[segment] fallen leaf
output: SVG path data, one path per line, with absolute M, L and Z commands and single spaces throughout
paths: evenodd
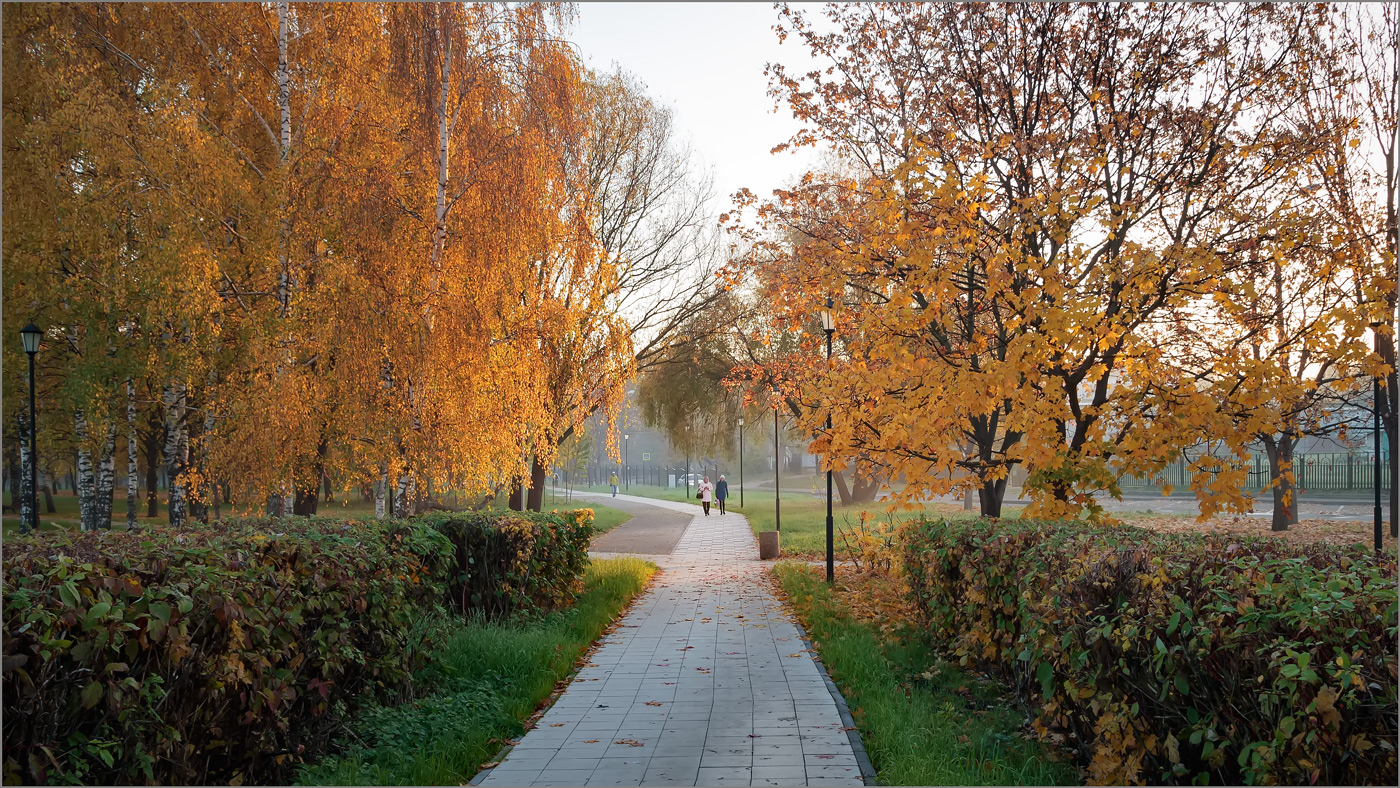
M 551 726 L 549 727 L 561 727 L 565 725 L 565 723 L 554 723 L 549 725 Z
M 640 747 L 644 746 L 643 743 L 632 739 L 615 740 L 614 744 L 624 744 L 633 747 Z
M 498 766 L 500 762 L 498 761 L 493 761 L 484 764 L 480 767 L 483 769 L 492 768 Z
M 593 740 L 584 740 L 583 744 L 584 743 L 597 743 L 600 741 L 596 739 L 591 739 Z
M 653 701 L 649 701 L 644 704 L 650 706 L 661 706 L 664 704 L 661 702 Z

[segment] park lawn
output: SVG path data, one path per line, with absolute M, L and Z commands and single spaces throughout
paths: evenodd
M 547 495 L 544 504 L 546 509 L 569 510 L 583 508 L 593 508 L 595 517 L 595 533 L 599 535 L 631 519 L 632 515 L 612 508 L 581 500 L 567 501 L 564 496 Z M 61 490 L 53 495 L 56 512 L 51 514 L 46 511 L 44 500 L 40 495 L 40 530 L 59 528 L 77 529 L 80 524 L 78 500 L 76 496 Z M 345 494 L 337 493 L 332 501 L 318 503 L 317 515 L 347 519 L 368 519 L 374 517 L 374 503 L 361 501 L 359 494 L 349 493 Z M 224 504 L 221 508 L 223 517 L 263 516 L 263 505 Z M 169 521 L 163 496 L 157 517 L 146 517 L 146 498 L 142 493 L 138 525 L 162 524 Z M 126 528 L 126 498 L 120 489 L 114 498 L 113 527 Z M 3 536 L 7 538 L 19 534 L 19 515 L 6 512 L 3 518 Z M 5 500 L 8 504 L 11 496 L 6 494 Z M 446 502 L 453 503 L 450 497 Z
M 813 558 L 825 555 L 825 529 L 826 501 L 823 488 L 819 497 L 810 490 L 810 476 L 798 479 L 785 480 L 781 496 L 781 547 L 783 555 Z M 955 519 L 976 517 L 976 512 L 968 512 L 956 504 L 929 503 L 913 510 L 888 512 L 889 504 L 878 502 L 842 507 L 838 502 L 833 509 L 834 531 L 834 551 L 839 558 L 846 554 L 842 533 L 859 525 L 862 511 L 869 518 L 884 521 L 890 518 L 897 521 L 925 515 L 941 516 Z M 740 507 L 738 493 L 732 493 L 728 501 L 728 511 L 746 516 L 754 533 L 774 530 L 777 520 L 775 509 L 776 494 L 769 488 L 748 489 L 744 493 L 744 505 Z M 696 504 L 693 490 L 688 497 L 684 488 L 669 488 L 645 485 L 632 485 L 629 495 Z M 610 487 L 602 485 L 579 488 L 592 492 L 610 493 Z M 1008 508 L 1008 514 L 1013 515 L 1019 511 Z
M 47 512 L 44 496 L 39 494 L 39 511 L 40 530 L 48 530 L 56 528 L 77 528 L 80 524 L 79 506 L 77 496 L 67 491 L 56 491 L 53 496 L 55 513 Z M 126 528 L 126 500 L 124 491 L 119 490 L 114 497 L 112 520 L 115 527 Z M 146 517 L 146 500 L 144 494 L 140 499 L 138 522 L 143 525 L 167 522 L 164 505 L 160 506 L 160 514 L 156 517 Z M 20 522 L 18 514 L 6 511 L 3 520 L 3 536 L 8 537 L 18 534 Z M 6 493 L 5 502 L 10 504 L 12 496 Z
M 435 652 L 433 664 L 418 676 L 420 692 L 415 700 L 394 706 L 373 706 L 362 711 L 349 722 L 347 735 L 338 741 L 335 754 L 300 770 L 297 783 L 306 785 L 465 785 L 498 751 L 504 742 L 525 732 L 525 721 L 572 671 L 578 660 L 646 585 L 656 566 L 632 557 L 593 561 L 585 576 L 585 590 L 571 608 L 541 616 L 522 616 L 504 623 L 454 622 L 444 644 Z
M 772 576 L 784 599 L 796 612 L 827 669 L 853 711 L 853 718 L 882 785 L 1051 785 L 1079 783 L 1076 770 L 1025 734 L 1027 717 L 990 683 L 979 680 L 955 665 L 942 660 L 913 633 L 897 627 L 875 625 L 871 619 L 853 614 L 852 604 L 868 608 L 874 603 L 864 588 L 847 586 L 848 573 L 841 572 L 834 590 L 828 587 L 816 567 L 786 562 L 775 565 Z

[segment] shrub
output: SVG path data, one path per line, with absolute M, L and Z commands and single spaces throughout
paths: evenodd
M 222 527 L 138 532 L 45 532 L 34 538 L 7 542 L 4 548 L 6 781 L 207 783 L 213 780 L 276 780 L 283 764 L 322 728 L 332 706 L 401 687 L 421 659 L 414 627 L 422 609 L 440 601 L 450 544 L 433 529 L 400 521 L 370 524 L 293 519 L 237 522 Z
M 45 532 L 4 544 L 4 670 L 5 782 L 155 783 L 287 782 L 294 762 L 321 749 L 346 713 L 368 698 L 391 700 L 410 690 L 413 672 L 423 666 L 433 636 L 430 613 L 449 601 L 466 613 L 475 610 L 496 614 L 523 606 L 549 607 L 571 600 L 586 564 L 591 512 L 545 515 L 510 513 L 361 522 L 325 518 L 233 521 L 216 526 L 141 531 Z
M 1378 558 L 1360 549 L 1292 545 L 1275 540 L 1167 535 L 1131 528 L 1093 528 L 1071 523 L 925 521 L 909 522 L 899 534 L 911 595 L 930 637 L 970 663 L 1003 677 L 1035 711 L 1035 727 L 1044 737 L 1063 733 L 1095 783 L 1162 782 L 1392 783 L 1397 768 L 1396 557 Z
M 572 602 L 581 587 L 588 562 L 587 553 L 592 533 L 592 509 L 565 512 L 543 513 L 499 512 L 438 513 L 426 517 L 422 520 L 446 536 L 454 546 L 455 566 L 448 580 L 448 600 L 454 609 L 464 613 L 479 611 L 491 619 L 498 619 L 521 607 L 547 611 Z

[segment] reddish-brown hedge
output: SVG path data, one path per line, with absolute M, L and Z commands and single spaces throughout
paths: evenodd
M 513 512 L 411 521 L 349 522 L 323 518 L 242 521 L 181 530 L 50 532 L 4 544 L 4 782 L 161 783 L 187 784 L 288 782 L 294 763 L 324 747 L 331 727 L 365 697 L 403 693 L 428 656 L 430 612 L 444 606 L 499 614 L 523 605 L 561 604 L 571 599 L 585 565 L 592 514 L 534 515 Z M 463 548 L 491 544 L 496 552 Z M 465 586 L 477 591 L 464 597 L 455 591 Z
M 1274 540 L 1164 535 L 1132 528 L 1090 528 L 1078 523 L 950 521 L 909 522 L 900 537 L 911 594 L 931 638 L 971 663 L 1004 677 L 1035 711 L 1037 729 L 1044 735 L 1066 734 L 1094 783 L 1266 783 L 1393 784 L 1397 766 L 1396 560 L 1359 550 L 1290 545 Z

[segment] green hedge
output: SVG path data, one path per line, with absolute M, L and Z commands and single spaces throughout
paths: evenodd
M 456 611 L 480 611 L 495 620 L 521 607 L 549 610 L 571 603 L 581 588 L 588 562 L 587 552 L 593 530 L 591 508 L 573 511 L 522 515 L 516 512 L 440 513 L 426 516 L 422 520 L 449 538 L 454 546 L 455 569 L 448 579 L 448 601 Z M 490 567 L 489 571 L 477 571 L 477 567 Z
M 1394 556 L 1379 558 L 1364 550 L 1292 545 L 1278 540 L 1166 535 L 1134 528 L 1093 528 L 1076 523 L 912 521 L 901 530 L 900 544 L 912 597 L 932 640 L 977 666 L 1002 676 L 1035 711 L 1035 729 L 1048 738 L 1063 735 L 1094 783 L 1269 783 L 1392 784 L 1397 770 L 1397 564 Z
M 557 605 L 578 585 L 585 561 L 591 514 L 527 515 L 512 512 L 468 517 L 352 522 L 324 518 L 235 521 L 214 527 L 90 532 L 49 531 L 4 544 L 4 766 L 6 783 L 285 783 L 295 762 L 321 749 L 345 713 L 370 696 L 388 700 L 409 690 L 433 637 L 424 624 L 445 602 L 460 609 L 463 585 L 481 592 L 467 597 L 466 609 L 498 613 L 524 604 Z

